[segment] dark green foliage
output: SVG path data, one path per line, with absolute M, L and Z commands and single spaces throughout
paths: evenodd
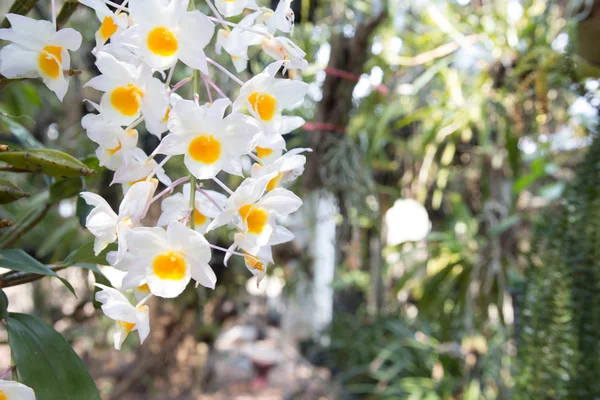
M 522 323 L 518 345 L 519 368 L 517 390 L 518 398 L 547 399 L 600 399 L 600 197 L 600 137 L 596 137 L 584 161 L 577 171 L 577 176 L 560 206 L 548 214 L 538 227 L 521 313 Z

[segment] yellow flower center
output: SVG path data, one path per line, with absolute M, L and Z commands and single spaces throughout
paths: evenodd
M 267 188 L 268 191 L 270 191 L 277 187 L 283 175 L 280 171 L 276 176 L 269 181 L 266 188 Z
M 275 151 L 272 149 L 268 148 L 256 147 L 255 149 L 258 157 L 261 158 L 267 157 L 273 153 Z
M 268 218 L 268 214 L 265 209 L 261 207 L 257 207 L 251 204 L 248 204 L 243 206 L 238 210 L 247 227 L 249 232 L 255 234 L 260 234 L 264 229 L 267 224 Z
M 263 272 L 264 270 L 264 265 L 262 262 L 255 258 L 250 256 L 249 253 L 245 253 L 249 255 L 244 257 L 244 259 L 246 263 L 250 268 Z
M 161 121 L 161 122 L 166 123 L 168 120 L 170 115 L 171 109 L 171 107 L 168 107 L 164 116 L 162 120 Z
M 171 56 L 177 52 L 178 48 L 178 41 L 173 32 L 164 26 L 160 26 L 155 28 L 149 32 L 147 40 L 147 44 L 150 51 L 155 54 L 160 56 L 167 57 Z
M 128 335 L 135 327 L 137 325 L 134 323 L 127 322 L 123 321 L 117 321 L 117 325 L 121 328 L 123 328 Z
M 202 135 L 193 139 L 189 144 L 188 151 L 191 157 L 196 161 L 206 164 L 213 164 L 220 158 L 221 150 L 221 143 L 212 135 Z
M 277 102 L 275 98 L 269 94 L 264 92 L 253 92 L 248 98 L 252 108 L 259 116 L 263 121 L 270 121 L 274 117 L 276 109 Z
M 110 156 L 113 156 L 114 154 L 122 149 L 122 145 L 120 141 L 119 142 L 118 146 L 112 149 L 108 149 L 108 152 Z
M 58 46 L 48 45 L 43 48 L 38 57 L 38 66 L 42 73 L 47 76 L 53 79 L 58 78 L 61 72 L 61 68 L 62 58 L 61 54 L 62 52 L 62 47 Z
M 200 213 L 197 209 L 194 209 L 193 215 L 194 221 L 196 227 L 203 225 L 207 220 L 207 218 L 204 214 Z
M 148 284 L 144 284 L 139 286 L 136 288 L 138 291 L 149 293 L 150 292 L 150 288 L 149 288 Z
M 127 86 L 119 87 L 115 88 L 110 95 L 110 99 L 112 106 L 122 114 L 129 117 L 134 116 L 139 112 L 141 99 L 144 95 L 142 91 L 132 84 L 128 84 Z
M 181 280 L 186 276 L 187 266 L 185 260 L 181 254 L 177 252 L 171 251 L 169 252 L 161 253 L 155 257 L 152 265 L 154 274 L 161 279 L 166 280 Z
M 114 20 L 112 16 L 105 16 L 99 30 L 100 35 L 104 41 L 106 41 L 117 31 L 118 27 Z

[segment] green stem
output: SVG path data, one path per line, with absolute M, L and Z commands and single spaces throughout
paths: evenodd
M 190 207 L 191 211 L 190 220 L 190 228 L 194 230 L 195 228 L 194 214 L 195 210 L 195 206 L 196 186 L 196 177 L 192 174 L 190 174 Z

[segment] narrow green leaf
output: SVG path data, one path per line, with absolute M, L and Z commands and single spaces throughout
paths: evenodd
M 71 284 L 66 280 L 58 276 L 55 271 L 46 266 L 35 259 L 21 249 L 6 249 L 4 250 L 0 250 L 0 267 L 6 268 L 10 270 L 54 277 L 59 278 L 74 295 L 75 292 Z
M 6 319 L 8 315 L 8 310 L 7 312 L 9 302 L 7 297 L 5 293 L 1 288 L 0 290 L 0 319 Z
M 94 382 L 83 363 L 65 339 L 48 324 L 36 317 L 30 315 L 15 313 L 9 313 L 7 320 L 7 328 L 11 350 L 19 375 L 25 384 L 33 389 L 38 399 L 43 400 L 100 400 L 101 398 Z
M 81 192 L 82 188 L 82 183 L 81 178 L 70 178 L 59 180 L 52 184 L 50 188 L 50 201 L 54 203 L 64 199 L 72 197 L 77 195 Z
M 22 191 L 18 186 L 11 182 L 0 178 L 0 204 L 5 204 L 10 203 L 25 197 L 29 197 L 30 194 Z
M 86 243 L 80 247 L 69 254 L 63 262 L 63 265 L 67 266 L 71 266 L 77 264 L 109 265 L 106 259 L 106 256 L 108 252 L 117 250 L 117 244 L 115 243 L 111 244 L 104 249 L 101 253 L 96 256 L 94 253 L 94 241 L 89 241 L 91 242 Z
M 69 0 L 65 1 L 58 14 L 56 22 L 57 22 L 57 28 L 60 29 L 63 27 L 78 7 L 80 3 L 78 1 Z
M 8 13 L 12 13 L 21 15 L 25 15 L 34 7 L 38 0 L 16 0 L 9 9 Z M 10 26 L 10 24 L 7 18 L 5 18 L 0 25 L 0 28 L 6 28 Z
M 84 176 L 95 174 L 95 171 L 89 168 L 71 155 L 56 150 L 48 149 L 28 149 L 21 151 L 10 151 L 0 153 L 0 160 L 9 164 L 17 168 L 24 169 L 33 172 L 43 173 L 50 176 L 66 178 Z
M 6 114 L 0 113 L 0 119 L 7 127 L 11 134 L 13 134 L 21 144 L 23 146 L 29 148 L 39 149 L 43 149 L 44 147 L 25 127 Z

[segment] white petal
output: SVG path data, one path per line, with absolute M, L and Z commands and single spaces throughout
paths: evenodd
M 42 80 L 50 90 L 54 92 L 60 101 L 62 101 L 68 89 L 69 81 L 70 80 L 66 79 L 63 73 L 59 73 L 58 77 L 54 79 L 46 77 L 42 73 Z
M 172 298 L 176 297 L 181 294 L 191 279 L 191 275 L 189 273 L 189 264 L 188 267 L 188 271 L 183 279 L 179 280 L 163 280 L 159 278 L 153 274 L 148 276 L 147 283 L 152 293 L 157 296 L 167 298 Z
M 199 264 L 193 263 L 191 266 L 191 274 L 194 280 L 195 280 L 200 284 L 205 287 L 213 289 L 215 288 L 217 278 L 214 272 L 211 267 L 207 264 Z
M 163 251 L 168 248 L 167 237 L 166 231 L 163 228 L 157 227 L 151 228 L 135 228 L 129 231 L 127 237 L 127 241 L 129 250 L 133 255 L 143 257 L 148 257 L 161 251 Z
M 29 387 L 25 385 L 18 382 L 6 380 L 0 380 L 0 393 L 4 394 L 7 400 L 35 400 L 35 394 L 33 390 Z
M 77 51 L 81 45 L 82 41 L 82 37 L 80 33 L 75 30 L 71 28 L 66 28 L 58 31 L 51 40 L 51 43 L 58 46 L 63 47 L 71 51 Z
M 278 108 L 287 109 L 291 108 L 302 101 L 308 91 L 309 85 L 305 82 L 288 79 L 277 79 L 275 83 L 269 88 L 269 93 L 273 95 L 277 100 Z
M 289 190 L 281 188 L 275 188 L 268 193 L 261 199 L 257 202 L 257 206 L 263 207 L 269 211 L 278 215 L 286 215 L 294 212 L 298 210 L 302 204 L 302 200 L 299 197 Z
M 10 79 L 29 78 L 35 78 L 40 77 L 37 64 L 38 52 L 30 50 L 16 44 L 9 44 L 0 50 L 0 74 L 1 74 Z
M 150 332 L 149 311 L 149 307 L 145 305 L 136 308 L 137 322 L 136 326 L 139 336 L 141 345 L 148 336 Z
M 119 208 L 119 217 L 121 220 L 129 216 L 135 224 L 138 222 L 143 218 L 144 218 L 147 212 L 153 195 L 156 189 L 157 183 L 156 181 L 151 180 L 149 181 L 143 181 L 135 183 L 129 190 L 125 196 Z

